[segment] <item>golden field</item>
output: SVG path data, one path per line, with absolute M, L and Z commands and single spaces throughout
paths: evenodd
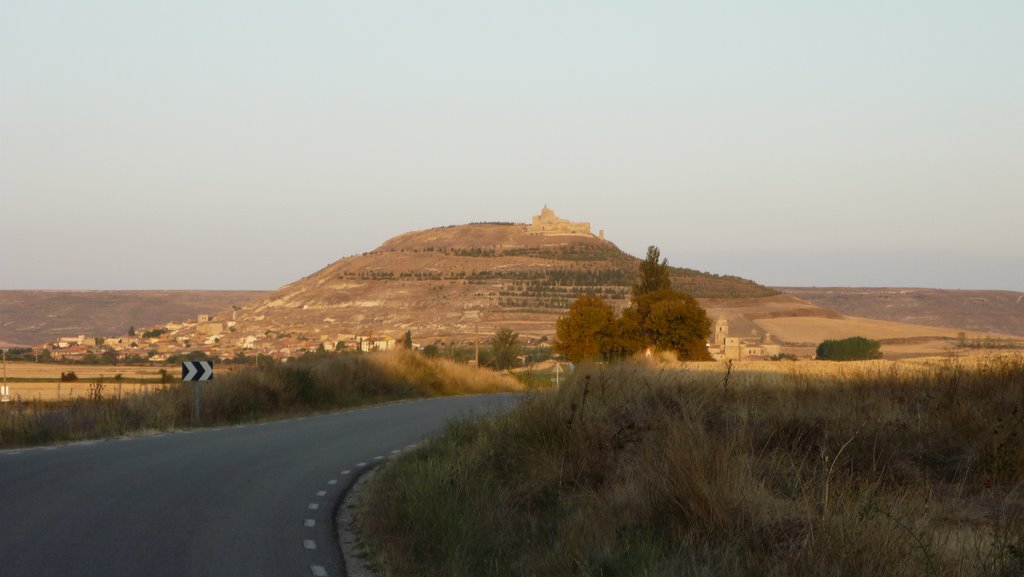
M 172 382 L 180 381 L 180 365 L 156 366 L 96 365 L 72 365 L 51 363 L 9 362 L 6 365 L 6 383 L 9 387 L 11 397 L 16 400 L 53 400 L 62 399 L 89 397 L 95 390 L 95 383 L 100 380 L 103 382 L 102 395 L 107 396 L 122 394 L 134 394 L 140 392 L 148 392 L 159 386 L 160 370 L 166 370 Z M 60 382 L 61 373 L 74 372 L 79 380 L 72 382 Z M 112 382 L 117 375 L 121 376 L 121 383 Z M 217 366 L 218 373 L 223 371 L 222 367 Z
M 860 380 L 877 380 L 923 376 L 946 371 L 955 366 L 965 370 L 974 370 L 992 363 L 1007 360 L 1020 362 L 1024 357 L 1024 353 L 1018 352 L 997 353 L 984 352 L 978 353 L 924 357 L 895 360 L 882 359 L 859 361 L 828 361 L 803 359 L 792 361 L 735 361 L 731 366 L 724 362 L 679 362 L 667 353 L 646 361 L 650 367 L 671 370 L 680 370 L 702 376 L 717 374 L 724 379 L 728 372 L 730 384 L 741 386 L 767 385 L 826 379 L 841 382 L 851 379 Z

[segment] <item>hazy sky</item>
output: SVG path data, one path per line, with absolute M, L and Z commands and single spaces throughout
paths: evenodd
M 478 221 L 528 221 L 546 202 L 565 218 L 588 221 L 635 256 L 655 243 L 674 265 L 748 277 L 766 284 L 1024 289 L 1024 1 L 1002 1 L 564 1 L 280 1 L 0 0 L 0 289 L 275 288 L 409 230 Z

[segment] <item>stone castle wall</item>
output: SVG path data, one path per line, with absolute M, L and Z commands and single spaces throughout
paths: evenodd
M 574 222 L 559 218 L 552 210 L 545 206 L 542 210 L 541 214 L 532 217 L 532 221 L 526 230 L 530 234 L 549 234 L 588 235 L 592 234 L 590 228 L 590 223 L 584 222 Z

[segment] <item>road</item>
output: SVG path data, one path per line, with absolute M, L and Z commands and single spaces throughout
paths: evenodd
M 134 577 L 344 575 L 333 522 L 337 502 L 359 472 L 439 431 L 448 418 L 462 414 L 497 411 L 516 402 L 516 395 L 493 395 L 419 400 L 283 421 L 12 451 L 0 451 L 0 576 L 73 576 Z

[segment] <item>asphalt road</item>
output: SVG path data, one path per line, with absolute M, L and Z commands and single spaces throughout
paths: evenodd
M 0 451 L 0 574 L 4 577 L 78 576 L 137 577 L 343 575 L 343 568 L 334 530 L 334 513 L 340 498 L 359 472 L 439 431 L 448 418 L 462 414 L 500 410 L 516 402 L 512 394 L 419 400 L 276 422 L 12 451 Z

